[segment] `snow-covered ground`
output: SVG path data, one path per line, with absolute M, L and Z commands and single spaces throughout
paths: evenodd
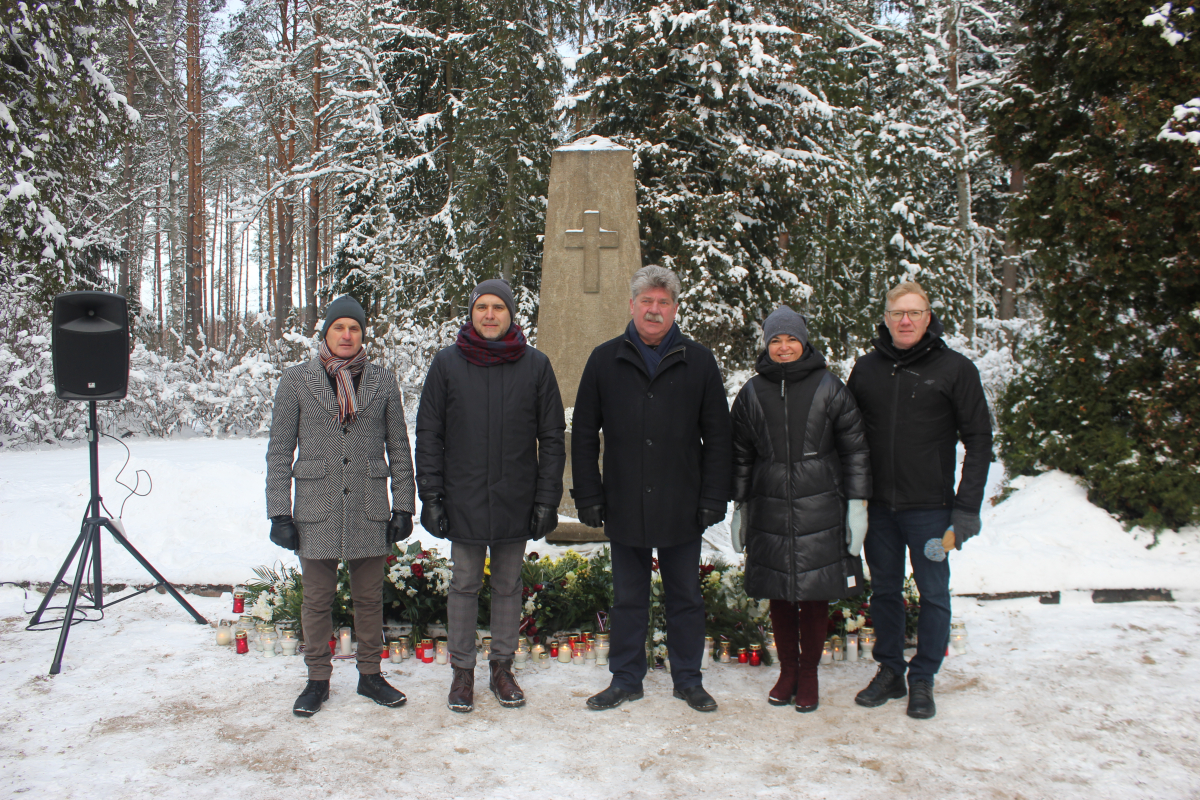
M 305 677 L 302 658 L 241 656 L 214 644 L 211 629 L 194 623 L 170 597 L 151 593 L 109 609 L 102 621 L 73 628 L 60 676 L 47 676 L 57 634 L 23 630 L 40 596 L 17 588 L 0 587 L 0 681 L 10 687 L 0 713 L 0 784 L 13 794 L 104 797 L 529 797 L 875 797 L 1176 798 L 1200 796 L 1200 531 L 1165 532 L 1153 549 L 1149 532 L 1126 532 L 1065 475 L 1053 473 L 1026 480 L 1005 502 L 985 509 L 983 533 L 953 558 L 956 594 L 1061 590 L 1062 604 L 1043 605 L 1033 598 L 986 602 L 956 597 L 954 615 L 968 625 L 970 653 L 947 661 L 937 683 L 938 716 L 922 723 L 906 717 L 902 700 L 874 710 L 855 706 L 852 696 L 874 673 L 868 662 L 821 667 L 822 707 L 807 716 L 765 704 L 775 670 L 714 664 L 704 681 L 721 705 L 718 713 L 701 716 L 670 696 L 670 676 L 652 672 L 645 699 L 608 712 L 587 712 L 582 701 L 608 683 L 604 669 L 561 665 L 518 676 L 530 699 L 526 709 L 502 710 L 486 691 L 481 667 L 477 711 L 466 716 L 446 710 L 449 668 L 415 663 L 384 665 L 390 679 L 410 696 L 404 709 L 384 709 L 356 695 L 353 661 L 336 663 L 331 701 L 310 721 L 293 718 L 289 708 Z M 155 491 L 127 503 L 123 517 L 132 542 L 172 581 L 183 584 L 241 582 L 283 554 L 267 540 L 263 506 L 264 440 L 134 441 L 131 467 L 152 472 Z M 87 453 L 80 448 L 0 453 L 0 580 L 50 580 L 75 538 L 87 498 Z M 1167 588 L 1176 603 L 1093 604 L 1090 589 Z M 145 583 L 146 573 L 105 536 L 105 581 Z M 102 493 L 114 515 L 125 493 L 112 483 L 125 451 L 107 440 L 101 449 Z M 188 597 L 210 619 L 229 612 L 229 598 Z M 725 532 L 710 530 L 714 550 L 722 550 Z M 989 494 L 1003 483 L 997 464 Z

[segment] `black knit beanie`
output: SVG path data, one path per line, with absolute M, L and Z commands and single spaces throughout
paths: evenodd
M 797 339 L 807 348 L 809 344 L 806 322 L 803 316 L 783 305 L 770 314 L 763 325 L 764 344 L 769 344 L 772 338 L 781 334 L 787 334 Z
M 366 329 L 366 316 L 362 307 L 356 299 L 349 295 L 343 295 L 333 300 L 328 306 L 320 337 L 323 342 L 331 324 L 339 318 L 350 318 L 358 321 L 365 335 Z
M 514 296 L 508 283 L 502 279 L 490 279 L 479 283 L 471 293 L 468 311 L 472 309 L 479 297 L 489 294 L 499 297 L 504 302 L 510 313 L 511 321 L 516 322 L 516 313 Z

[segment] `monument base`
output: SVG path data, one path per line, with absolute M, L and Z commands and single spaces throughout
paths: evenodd
M 572 522 L 568 523 L 560 522 L 554 531 L 549 534 L 546 538 L 547 543 L 557 545 L 565 545 L 589 543 L 601 543 L 609 541 L 602 528 L 593 528 L 578 522 Z

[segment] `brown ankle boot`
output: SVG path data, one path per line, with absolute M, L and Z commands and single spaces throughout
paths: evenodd
M 817 710 L 819 703 L 818 668 L 823 650 L 828 623 L 828 604 L 823 601 L 804 601 L 799 604 L 799 630 L 800 650 L 795 701 L 796 710 L 800 712 L 811 712 Z
M 798 612 L 795 604 L 787 601 L 771 599 L 770 604 L 770 617 L 777 647 L 779 666 L 779 679 L 768 695 L 768 702 L 773 705 L 786 705 L 791 702 L 796 692 L 799 652 L 798 625 Z
M 474 669 L 452 667 L 454 672 L 448 699 L 448 705 L 449 709 L 456 712 L 465 713 L 473 710 Z
M 511 708 L 523 706 L 525 702 L 523 693 L 512 674 L 512 660 L 498 661 L 489 661 L 490 669 L 490 682 L 489 687 L 502 706 Z

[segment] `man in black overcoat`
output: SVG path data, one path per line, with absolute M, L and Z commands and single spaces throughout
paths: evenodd
M 614 601 L 609 619 L 611 686 L 586 701 L 591 709 L 608 709 L 641 697 L 647 662 L 645 651 L 652 570 L 661 572 L 666 605 L 667 643 L 675 695 L 699 711 L 714 711 L 718 705 L 703 688 L 700 667 L 705 635 L 705 611 L 699 580 L 702 532 L 724 518 L 730 492 L 732 448 L 729 408 L 717 362 L 710 350 L 683 336 L 675 322 L 681 286 L 674 271 L 650 265 L 638 271 L 631 282 L 630 323 L 623 334 L 595 348 L 583 370 L 573 416 L 572 455 L 574 498 L 582 523 L 603 528 L 611 543 Z M 604 477 L 598 466 L 601 430 L 604 435 Z

